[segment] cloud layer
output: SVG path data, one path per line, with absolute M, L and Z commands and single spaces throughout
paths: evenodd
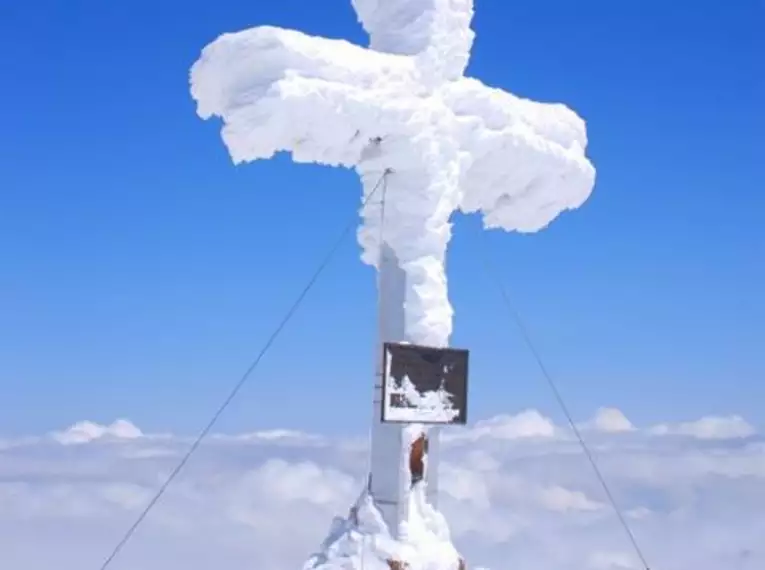
M 332 440 L 318 435 L 283 430 L 237 435 L 216 435 L 206 441 L 115 562 L 113 570 L 298 569 L 324 537 L 333 515 L 345 513 L 359 490 L 366 466 L 365 440 Z M 622 570 L 640 567 L 586 459 L 568 430 L 533 410 L 482 421 L 466 429 L 453 428 L 444 436 L 441 506 L 450 523 L 454 539 L 471 566 L 483 566 L 498 570 Z M 709 417 L 693 422 L 636 427 L 618 410 L 603 409 L 580 427 L 650 563 L 662 570 L 765 569 L 765 554 L 761 539 L 765 534 L 765 439 L 741 417 Z M 74 570 L 97 568 L 192 442 L 182 436 L 145 434 L 125 419 L 106 427 L 86 421 L 47 436 L 0 440 L 0 568 L 19 570 Z

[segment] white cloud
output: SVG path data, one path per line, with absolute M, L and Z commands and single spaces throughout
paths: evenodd
M 540 490 L 540 501 L 543 506 L 550 510 L 559 512 L 578 511 L 589 511 L 598 510 L 605 505 L 590 500 L 585 494 L 580 491 L 572 491 L 560 486 L 555 485 L 550 487 L 545 488 Z
M 143 436 L 142 432 L 132 423 L 123 419 L 119 419 L 108 426 L 102 425 L 88 421 L 78 422 L 62 432 L 55 432 L 51 435 L 60 443 L 66 445 L 87 443 L 100 438 L 133 439 Z
M 619 552 L 594 552 L 590 559 L 590 567 L 594 570 L 640 570 L 640 568 L 631 557 Z
M 501 415 L 490 419 L 477 422 L 472 429 L 448 433 L 444 438 L 453 440 L 464 439 L 474 440 L 484 437 L 495 439 L 505 439 L 509 440 L 527 438 L 550 438 L 556 435 L 557 429 L 553 422 L 542 415 L 536 410 L 526 410 L 516 415 Z
M 114 563 L 113 570 L 222 569 L 297 570 L 318 546 L 335 515 L 345 513 L 362 485 L 366 461 L 364 442 L 331 439 L 317 435 L 283 430 L 248 434 L 213 436 L 205 442 Z M 444 440 L 440 501 L 456 543 L 472 567 L 483 566 L 498 570 L 622 570 L 640 568 L 617 520 L 574 437 L 535 410 L 479 422 L 471 428 L 450 429 Z M 600 411 L 587 424 L 593 452 L 650 563 L 663 570 L 759 569 L 765 567 L 761 537 L 765 535 L 765 441 L 741 418 L 708 418 L 685 424 L 635 428 L 618 410 Z M 0 568 L 25 570 L 97 568 L 192 442 L 186 437 L 149 435 L 123 420 L 106 427 L 85 421 L 61 433 L 7 440 L 0 447 Z
M 661 424 L 652 428 L 651 432 L 657 435 L 684 435 L 706 440 L 746 438 L 756 433 L 756 429 L 740 416 L 734 415 L 726 417 L 716 417 L 708 416 L 695 421 L 676 424 Z
M 599 408 L 593 419 L 584 426 L 590 428 L 603 432 L 610 433 L 625 432 L 634 430 L 635 428 L 628 418 L 624 414 L 621 410 L 614 408 Z

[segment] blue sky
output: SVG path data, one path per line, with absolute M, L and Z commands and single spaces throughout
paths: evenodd
M 365 43 L 348 0 L 332 0 L 314 12 L 301 0 L 273 2 L 14 1 L 0 7 L 0 109 L 0 433 L 41 432 L 83 419 L 106 422 L 125 416 L 146 430 L 198 430 L 247 366 L 357 205 L 359 185 L 353 172 L 291 164 L 288 157 L 234 168 L 219 137 L 219 124 L 197 119 L 186 76 L 203 46 L 224 32 L 267 23 Z M 636 424 L 738 412 L 760 425 L 765 394 L 765 297 L 765 204 L 761 133 L 765 130 L 762 19 L 761 2 L 512 2 L 479 0 L 474 26 L 478 35 L 468 74 L 531 99 L 566 102 L 587 120 L 591 157 L 599 171 L 595 191 L 585 206 L 558 219 L 547 231 L 532 235 L 482 233 L 478 219 L 459 215 L 449 259 L 451 297 L 456 309 L 454 344 L 471 349 L 471 416 L 475 419 L 535 406 L 557 416 L 559 412 L 477 256 L 483 247 L 494 260 L 575 415 L 588 417 L 598 406 L 619 406 Z M 226 430 L 287 426 L 329 432 L 361 432 L 368 422 L 375 320 L 373 271 L 359 262 L 357 245 L 351 236 L 219 427 Z

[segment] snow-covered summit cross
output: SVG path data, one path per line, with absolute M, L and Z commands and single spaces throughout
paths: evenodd
M 563 211 L 581 206 L 592 190 L 595 172 L 584 153 L 587 142 L 584 121 L 563 105 L 532 102 L 464 77 L 472 43 L 473 0 L 351 0 L 371 40 L 370 48 L 273 27 L 260 27 L 222 36 L 207 46 L 191 70 L 191 89 L 202 118 L 217 116 L 223 119 L 222 137 L 235 163 L 271 158 L 278 151 L 291 152 L 294 161 L 355 168 L 361 177 L 366 197 L 386 169 L 394 170 L 387 183 L 384 232 L 380 234 L 380 203 L 373 199 L 363 209 L 359 238 L 365 263 L 379 266 L 383 340 L 405 341 L 437 347 L 447 345 L 452 329 L 452 309 L 448 299 L 444 260 L 451 233 L 450 216 L 456 211 L 483 213 L 485 227 L 526 232 L 541 230 Z M 372 491 L 382 505 L 386 521 L 394 526 L 406 518 L 402 497 L 406 490 L 396 463 L 404 445 L 403 428 L 381 424 L 376 405 L 372 449 Z M 427 474 L 430 500 L 436 499 L 435 468 Z M 429 463 L 432 468 L 438 452 L 437 439 L 430 437 Z

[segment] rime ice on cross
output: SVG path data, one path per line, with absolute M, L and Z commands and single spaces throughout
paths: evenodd
M 361 177 L 366 197 L 385 169 L 393 168 L 386 191 L 384 244 L 379 243 L 380 204 L 374 199 L 362 210 L 363 223 L 358 233 L 365 263 L 379 266 L 383 340 L 406 341 L 433 346 L 447 346 L 452 327 L 452 309 L 448 300 L 444 260 L 451 233 L 450 216 L 456 211 L 483 213 L 485 227 L 526 232 L 541 230 L 561 212 L 582 205 L 594 185 L 594 169 L 585 156 L 586 138 L 584 122 L 566 106 L 528 101 L 463 76 L 472 44 L 473 0 L 351 0 L 371 40 L 369 49 L 274 27 L 261 27 L 222 36 L 207 46 L 191 71 L 192 92 L 201 118 L 222 117 L 222 136 L 235 163 L 271 158 L 278 151 L 291 151 L 293 160 L 354 168 Z M 406 517 L 405 484 L 393 465 L 402 451 L 402 427 L 381 424 L 376 405 L 372 449 L 372 488 L 391 527 Z M 428 472 L 429 500 L 436 502 L 435 468 Z M 437 440 L 431 436 L 430 464 L 436 460 Z

